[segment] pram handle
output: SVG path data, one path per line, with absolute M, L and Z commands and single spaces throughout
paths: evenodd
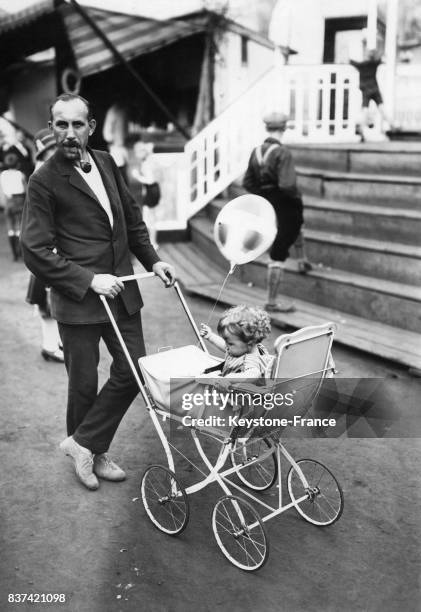
M 134 280 L 140 280 L 150 278 L 152 278 L 156 276 L 154 272 L 148 272 L 144 273 L 141 273 L 125 276 L 118 277 L 119 280 L 123 282 Z
M 200 334 L 199 330 L 194 320 L 189 308 L 182 293 L 179 285 L 176 280 L 173 286 L 190 323 L 202 349 L 207 353 L 209 352 L 203 339 Z M 153 272 L 147 272 L 145 273 L 141 273 L 125 276 L 118 277 L 119 281 L 125 282 L 135 280 L 144 280 L 156 277 L 158 276 Z

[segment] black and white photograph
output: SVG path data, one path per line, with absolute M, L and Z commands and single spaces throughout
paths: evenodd
M 0 0 L 0 467 L 0 611 L 11 612 L 418 612 L 421 599 L 421 411 L 421 0 L 6 0 Z

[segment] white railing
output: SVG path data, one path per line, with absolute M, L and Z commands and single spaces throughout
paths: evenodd
M 396 69 L 395 86 L 395 114 L 394 118 L 395 122 L 404 129 L 410 131 L 421 131 L 421 65 L 417 64 L 399 64 Z
M 321 65 L 317 66 L 284 66 L 274 68 L 257 82 L 238 100 L 230 106 L 185 146 L 185 159 L 186 181 L 184 185 L 186 206 L 185 219 L 189 218 L 202 208 L 244 172 L 252 148 L 262 141 L 264 132 L 262 118 L 265 113 L 274 110 L 286 112 L 290 117 L 290 126 L 285 135 L 285 141 L 317 143 L 328 142 L 355 142 L 359 139 L 354 133 L 360 110 L 357 70 L 349 66 L 337 65 Z

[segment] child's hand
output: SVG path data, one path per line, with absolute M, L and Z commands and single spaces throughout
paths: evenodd
M 232 390 L 232 388 L 230 380 L 222 377 L 214 377 L 214 380 L 213 384 L 214 388 L 218 391 L 224 392 L 228 392 Z
M 207 325 L 203 323 L 201 323 L 199 332 L 201 337 L 208 338 L 212 332 L 211 328 Z

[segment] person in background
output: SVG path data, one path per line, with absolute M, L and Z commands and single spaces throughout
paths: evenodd
M 40 320 L 42 338 L 41 353 L 42 357 L 47 361 L 64 363 L 64 356 L 56 320 L 51 317 L 50 290 L 43 282 L 31 274 L 26 299 L 27 302 L 34 305 L 38 312 Z M 53 155 L 56 149 L 56 144 L 54 136 L 51 131 L 47 129 L 43 129 L 38 132 L 34 138 L 36 153 L 35 158 L 36 160 L 35 171 L 46 161 Z
M 24 174 L 21 170 L 21 165 L 17 154 L 9 148 L 4 154 L 3 160 L 4 168 L 0 175 L 0 186 L 5 198 L 5 212 L 6 226 L 9 243 L 14 261 L 18 261 L 21 256 L 20 242 L 20 231 L 26 188 L 26 178 Z
M 104 119 L 103 130 L 103 139 L 107 142 L 109 151 L 127 184 L 128 180 L 127 172 L 128 152 L 125 146 L 128 128 L 128 123 L 127 110 L 121 102 L 117 102 L 108 109 Z
M 159 203 L 160 197 L 160 191 L 159 184 L 157 180 L 157 169 L 153 161 L 153 144 L 137 141 L 134 145 L 133 150 L 135 159 L 138 163 L 138 167 L 132 170 L 132 176 L 137 182 L 141 184 L 141 195 L 142 213 L 149 230 L 151 241 L 155 249 L 159 247 L 157 239 L 157 225 L 156 208 Z
M 361 129 L 363 141 L 365 138 L 364 133 L 366 129 L 370 127 L 369 104 L 371 99 L 375 102 L 381 117 L 381 130 L 383 133 L 391 129 L 395 129 L 391 121 L 388 117 L 384 107 L 383 99 L 376 77 L 378 67 L 382 62 L 380 54 L 374 49 L 368 49 L 365 47 L 363 61 L 359 62 L 351 59 L 350 64 L 354 66 L 359 72 L 359 85 L 362 95 L 362 120 Z
M 289 256 L 289 249 L 295 242 L 298 259 L 298 269 L 300 273 L 305 273 L 312 268 L 305 256 L 303 238 L 300 232 L 303 222 L 303 202 L 296 183 L 296 176 L 293 159 L 291 153 L 281 142 L 287 126 L 288 118 L 284 113 L 272 112 L 263 118 L 266 128 L 267 136 L 262 145 L 254 149 L 250 157 L 248 167 L 244 176 L 243 185 L 247 191 L 263 197 L 271 203 L 276 215 L 278 227 L 277 234 L 269 253 L 272 260 L 268 267 L 268 296 L 265 308 L 268 312 L 291 312 L 295 310 L 294 303 L 286 301 L 278 301 L 278 294 L 284 278 L 284 268 L 283 263 Z
M 32 151 L 26 143 L 26 137 L 24 131 L 21 129 L 17 128 L 14 133 L 13 141 L 9 143 L 5 153 L 12 153 L 16 155 L 19 162 L 20 169 L 27 180 L 35 168 L 34 167 L 32 156 Z
M 4 164 L 4 153 L 7 147 L 7 143 L 6 136 L 0 126 L 0 173 L 5 169 Z M 0 184 L 0 209 L 6 209 L 6 197 L 1 187 L 1 182 Z

